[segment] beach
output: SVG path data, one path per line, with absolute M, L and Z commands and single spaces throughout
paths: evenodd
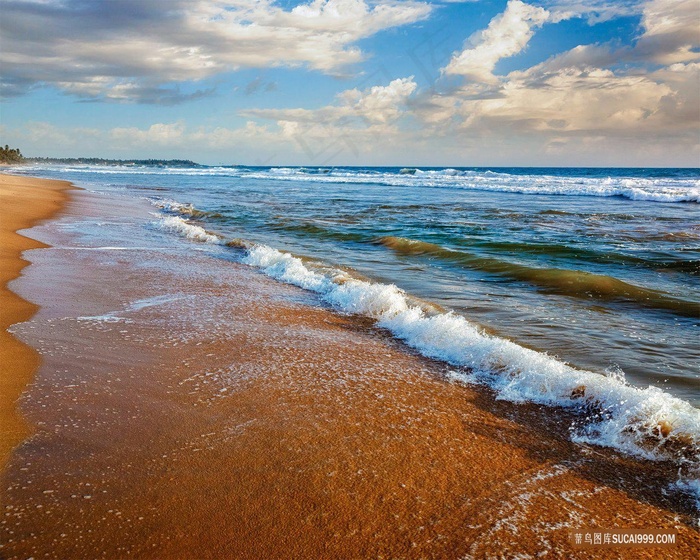
M 700 551 L 696 500 L 676 486 L 679 468 L 673 461 L 644 459 L 611 448 L 571 440 L 571 429 L 580 419 L 573 411 L 532 402 L 509 402 L 487 385 L 466 382 L 459 367 L 423 355 L 365 315 L 338 312 L 311 291 L 277 280 L 241 259 L 241 248 L 231 243 L 198 243 L 153 225 L 153 205 L 146 200 L 98 190 L 71 190 L 68 183 L 4 176 L 0 185 L 2 213 L 2 283 L 21 277 L 2 291 L 3 453 L 8 457 L 0 484 L 4 515 L 0 527 L 2 558 L 513 558 L 659 558 L 692 558 Z M 673 547 L 576 548 L 570 532 L 588 528 L 665 530 L 677 534 Z M 59 216 L 31 230 L 31 239 L 14 234 L 61 211 Z
M 22 251 L 42 247 L 40 243 L 17 232 L 29 228 L 59 211 L 68 198 L 66 191 L 73 187 L 67 182 L 49 181 L 0 174 L 0 382 L 0 460 L 0 469 L 4 466 L 11 450 L 28 435 L 28 427 L 16 412 L 15 404 L 39 364 L 39 358 L 36 352 L 9 334 L 7 330 L 12 324 L 27 320 L 36 310 L 36 306 L 8 289 L 8 283 L 17 278 L 28 263 L 22 257 Z

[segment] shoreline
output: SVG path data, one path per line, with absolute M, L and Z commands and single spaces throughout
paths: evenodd
M 23 269 L 30 263 L 21 256 L 25 250 L 47 247 L 46 245 L 17 232 L 36 225 L 58 214 L 69 198 L 68 191 L 77 188 L 69 182 L 48 180 L 5 174 L 0 166 L 0 426 L 0 471 L 2 471 L 12 450 L 32 432 L 17 410 L 17 401 L 39 366 L 40 360 L 38 353 L 8 332 L 8 328 L 14 324 L 27 320 L 37 311 L 38 306 L 13 292 L 8 286 L 10 282 L 21 276 Z
M 0 525 L 3 558 L 51 555 L 63 557 L 221 558 L 358 557 L 442 558 L 531 555 L 549 550 L 551 557 L 609 558 L 654 556 L 660 549 L 573 550 L 567 530 L 588 527 L 677 530 L 680 545 L 667 550 L 669 558 L 684 558 L 700 549 L 700 534 L 694 526 L 690 500 L 665 492 L 675 475 L 674 466 L 626 457 L 609 449 L 571 443 L 568 437 L 569 415 L 542 406 L 499 401 L 488 389 L 450 382 L 448 366 L 419 355 L 365 319 L 333 313 L 312 295 L 226 258 L 227 248 L 201 247 L 163 233 L 150 246 L 142 236 L 152 208 L 78 191 L 64 210 L 65 219 L 82 223 L 79 229 L 59 228 L 48 222 L 32 232 L 55 248 L 36 253 L 16 289 L 42 306 L 17 334 L 42 352 L 43 363 L 22 401 L 22 411 L 36 430 L 35 436 L 16 449 L 0 482 L 6 524 Z

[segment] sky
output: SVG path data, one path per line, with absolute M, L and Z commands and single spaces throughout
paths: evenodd
M 700 167 L 700 0 L 449 0 L 427 2 L 383 0 L 311 0 L 304 2 L 261 0 L 0 0 L 0 143 L 20 148 L 25 156 L 189 159 L 209 165 L 583 166 Z

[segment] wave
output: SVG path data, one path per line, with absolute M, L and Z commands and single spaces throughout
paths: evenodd
M 613 277 L 576 270 L 553 268 L 535 268 L 495 258 L 479 256 L 462 250 L 449 249 L 436 244 L 394 236 L 381 237 L 376 242 L 402 255 L 415 256 L 428 255 L 459 266 L 529 283 L 556 294 L 577 297 L 630 301 L 646 307 L 668 310 L 683 316 L 696 317 L 700 311 L 698 303 L 675 298 L 658 291 L 633 285 Z M 177 214 L 162 223 L 161 228 L 180 233 L 194 240 L 219 244 L 219 238 L 198 225 L 191 224 L 178 216 L 183 216 L 197 220 L 221 216 L 220 214 L 199 210 L 191 204 L 159 199 L 150 201 L 166 213 Z M 344 242 L 368 242 L 368 237 L 360 233 L 349 233 L 336 231 L 311 223 L 291 223 L 281 222 L 274 225 L 272 229 L 288 231 Z M 560 252 L 568 253 L 572 249 L 557 247 L 539 247 L 519 244 L 487 243 L 488 246 L 518 250 Z M 693 274 L 697 274 L 697 260 L 675 263 L 657 263 L 655 267 Z
M 207 218 L 212 219 L 220 218 L 223 216 L 219 213 L 200 210 L 195 207 L 190 203 L 181 203 L 171 200 L 161 199 L 151 200 L 154 205 L 165 212 L 189 217 L 195 219 L 203 219 Z
M 333 240 L 343 242 L 361 242 L 366 240 L 367 236 L 361 233 L 345 232 L 327 228 L 311 223 L 289 223 L 285 221 L 279 221 L 270 227 L 274 230 L 280 230 L 312 236 L 321 239 Z
M 176 216 L 168 216 L 160 218 L 160 227 L 196 241 L 245 248 L 243 263 L 257 268 L 272 278 L 319 294 L 323 300 L 341 312 L 366 316 L 426 357 L 440 360 L 456 367 L 451 375 L 454 380 L 487 385 L 496 392 L 498 398 L 514 402 L 529 402 L 569 409 L 579 413 L 580 422 L 572 430 L 572 441 L 610 447 L 645 459 L 674 461 L 680 468 L 679 488 L 688 491 L 696 490 L 700 476 L 700 411 L 687 402 L 672 396 L 655 387 L 639 388 L 627 385 L 621 371 L 599 373 L 578 369 L 545 353 L 525 348 L 511 341 L 491 335 L 457 314 L 421 304 L 398 287 L 357 278 L 344 271 L 307 260 L 262 244 L 253 244 L 240 240 L 226 240 Z M 418 253 L 435 251 L 438 245 L 395 238 L 393 242 Z
M 332 169 L 328 174 L 312 176 L 295 168 L 274 168 L 269 170 L 241 170 L 242 175 L 252 178 L 273 178 L 284 181 L 355 183 L 394 186 L 437 187 L 531 195 L 587 196 L 602 197 L 619 197 L 637 201 L 668 203 L 700 203 L 700 180 L 693 178 L 683 178 L 599 177 L 575 177 L 548 175 L 525 175 L 483 171 L 448 169 L 422 171 L 418 169 L 406 168 L 396 171 L 368 172 L 345 169 Z
M 158 226 L 163 230 L 178 234 L 191 240 L 211 244 L 224 244 L 223 238 L 213 233 L 207 231 L 200 226 L 189 223 L 179 216 L 169 216 L 161 219 Z
M 268 178 L 272 175 L 281 180 L 292 181 L 364 183 L 397 186 L 441 187 L 490 191 L 518 194 L 576 196 L 617 197 L 638 201 L 669 203 L 680 202 L 700 203 L 700 180 L 694 179 L 621 177 L 591 178 L 565 177 L 550 175 L 520 175 L 487 171 L 477 171 L 450 169 L 420 171 L 406 168 L 400 170 L 369 174 L 352 170 L 335 169 L 323 176 L 310 177 L 290 167 L 283 170 L 253 171 L 245 175 L 255 178 Z
M 157 224 L 158 228 L 171 233 L 174 233 L 193 241 L 214 245 L 219 245 L 246 249 L 252 245 L 248 242 L 239 238 L 231 239 L 227 239 L 217 234 L 206 230 L 200 226 L 195 224 L 191 224 L 180 216 L 168 216 L 161 217 Z
M 507 340 L 487 334 L 464 318 L 451 312 L 430 314 L 410 303 L 407 294 L 395 286 L 353 279 L 339 271 L 333 278 L 313 271 L 298 258 L 265 245 L 253 245 L 242 262 L 263 270 L 268 276 L 321 294 L 324 300 L 343 312 L 368 316 L 425 356 L 441 360 L 461 368 L 454 375 L 462 380 L 484 382 L 497 391 L 500 398 L 516 402 L 529 402 L 589 410 L 593 407 L 605 413 L 584 427 L 575 437 L 579 440 L 614 447 L 648 458 L 678 459 L 677 450 L 681 442 L 685 447 L 682 461 L 700 459 L 700 412 L 688 403 L 673 397 L 654 387 L 640 389 L 624 384 L 619 378 L 576 369 L 546 354 L 525 348 Z
M 301 181 L 309 183 L 348 183 L 372 185 L 447 188 L 529 195 L 583 196 L 600 197 L 618 197 L 630 200 L 661 203 L 700 203 L 700 180 L 694 170 L 678 170 L 676 176 L 656 176 L 647 169 L 645 176 L 640 177 L 628 170 L 611 170 L 611 176 L 592 176 L 589 169 L 568 169 L 560 175 L 549 169 L 548 174 L 534 170 L 521 170 L 517 172 L 449 168 L 421 170 L 417 168 L 326 168 L 206 166 L 188 168 L 172 167 L 73 165 L 32 165 L 25 168 L 31 170 L 39 168 L 62 172 L 103 174 L 164 175 L 232 177 L 286 181 Z
M 604 252 L 580 247 L 549 243 L 545 244 L 509 241 L 505 242 L 489 241 L 476 241 L 469 244 L 480 248 L 510 254 L 520 254 L 545 255 L 557 258 L 570 259 L 578 261 L 582 260 L 595 263 L 601 263 L 606 265 L 613 263 L 642 267 L 657 270 L 670 270 L 695 275 L 700 274 L 700 260 L 695 259 L 679 260 L 655 260 L 633 256 L 616 252 Z
M 696 260 L 675 261 L 669 262 L 662 262 L 658 263 L 657 268 L 664 270 L 682 272 L 696 276 L 700 275 L 700 260 L 696 259 Z
M 415 256 L 425 255 L 447 261 L 466 268 L 482 271 L 529 283 L 558 294 L 577 297 L 595 297 L 600 299 L 632 301 L 643 306 L 668 310 L 683 316 L 697 317 L 700 310 L 698 303 L 674 298 L 658 291 L 633 285 L 613 277 L 575 270 L 548 268 L 535 268 L 494 258 L 477 256 L 467 252 L 448 249 L 436 244 L 392 236 L 379 238 L 378 243 L 402 255 Z

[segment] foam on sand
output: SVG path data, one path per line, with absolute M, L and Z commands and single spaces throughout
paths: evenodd
M 439 312 L 427 310 L 396 286 L 357 279 L 342 271 L 314 265 L 290 254 L 265 245 L 249 245 L 242 262 L 260 269 L 270 277 L 320 294 L 322 299 L 341 312 L 373 317 L 377 324 L 425 356 L 443 361 L 456 367 L 451 377 L 462 382 L 484 384 L 496 391 L 498 398 L 514 402 L 529 402 L 569 409 L 579 412 L 580 421 L 572 431 L 572 441 L 611 447 L 636 456 L 652 460 L 671 460 L 678 464 L 682 473 L 678 487 L 693 492 L 700 490 L 700 411 L 687 402 L 672 396 L 655 387 L 639 388 L 626 384 L 623 372 L 599 373 L 575 368 L 545 353 L 525 348 L 511 341 L 488 334 L 465 318 L 452 312 Z M 162 227 L 194 240 L 225 245 L 223 240 L 178 217 L 166 217 Z
M 700 412 L 690 404 L 651 386 L 644 389 L 628 386 L 621 375 L 608 375 L 577 369 L 547 354 L 528 349 L 505 339 L 489 335 L 463 317 L 450 312 L 429 314 L 419 307 L 410 304 L 407 294 L 395 286 L 358 280 L 343 276 L 332 279 L 311 270 L 298 258 L 263 245 L 251 248 L 242 262 L 260 268 L 271 277 L 321 294 L 324 300 L 343 312 L 364 315 L 376 319 L 378 326 L 388 329 L 392 334 L 427 357 L 441 360 L 461 368 L 453 374 L 455 379 L 486 384 L 496 391 L 499 398 L 514 402 L 530 402 L 579 410 L 586 415 L 585 422 L 571 435 L 574 441 L 611 447 L 648 459 L 663 459 L 677 461 L 693 471 L 700 469 Z

